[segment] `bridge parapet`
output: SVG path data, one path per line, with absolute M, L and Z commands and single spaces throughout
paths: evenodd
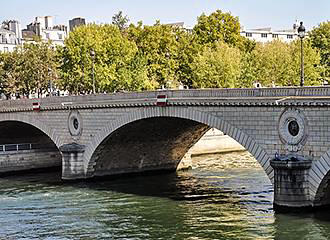
M 216 89 L 170 90 L 125 93 L 103 94 L 78 96 L 52 97 L 36 99 L 2 100 L 0 106 L 0 112 L 20 112 L 33 111 L 33 102 L 40 102 L 40 110 L 56 110 L 73 109 L 96 108 L 135 107 L 148 106 L 156 106 L 156 99 L 158 94 L 165 94 L 168 98 L 168 104 L 176 106 L 183 105 L 191 105 L 240 106 L 294 106 L 298 105 L 307 106 L 313 105 L 322 106 L 330 106 L 330 87 L 306 87 L 302 88 L 290 87 L 285 88 L 266 88 L 244 89 Z

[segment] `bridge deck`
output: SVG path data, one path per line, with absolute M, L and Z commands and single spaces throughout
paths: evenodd
M 281 106 L 300 105 L 304 106 L 309 105 L 326 106 L 330 106 L 330 87 L 287 87 L 285 88 L 267 88 L 245 89 L 208 89 L 176 90 L 149 91 L 141 92 L 135 92 L 107 94 L 86 95 L 59 97 L 50 97 L 39 99 L 4 100 L 0 102 L 0 112 L 16 112 L 33 111 L 33 102 L 39 102 L 41 110 L 75 109 L 88 108 L 102 108 L 127 107 L 156 106 L 156 101 L 157 95 L 162 94 L 167 95 L 168 105 L 180 106 L 199 105 L 244 106 Z

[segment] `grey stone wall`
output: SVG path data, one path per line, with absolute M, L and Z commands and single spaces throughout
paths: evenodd
M 60 167 L 62 163 L 62 158 L 60 153 L 58 150 L 50 149 L 45 149 L 41 150 L 25 150 L 17 152 L 4 153 L 0 153 L 0 173 L 9 172 L 23 171 L 35 169 L 55 167 Z

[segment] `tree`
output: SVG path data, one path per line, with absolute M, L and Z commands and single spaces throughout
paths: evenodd
M 17 83 L 18 75 L 16 71 L 17 66 L 16 61 L 19 59 L 16 51 L 12 53 L 0 53 L 0 59 L 2 72 L 1 70 L 1 92 L 3 93 L 7 96 L 16 91 L 16 88 L 15 83 Z
M 299 86 L 300 82 L 300 41 L 295 41 L 289 44 L 277 40 L 263 44 L 259 43 L 248 58 L 243 66 L 241 80 L 244 84 L 251 85 L 252 81 L 256 82 L 256 81 L 260 82 L 263 86 L 271 86 L 275 84 L 277 86 Z M 305 58 L 304 62 L 305 72 L 305 81 L 306 85 L 318 85 L 320 82 L 320 70 L 317 66 L 319 65 L 320 59 L 318 52 L 312 48 L 308 41 L 304 41 L 304 54 Z
M 250 67 L 252 67 L 254 75 L 252 78 L 259 82 L 263 86 L 271 86 L 274 84 L 278 86 L 286 86 L 295 85 L 294 79 L 291 78 L 292 72 L 292 58 L 290 50 L 289 45 L 279 40 L 266 43 L 258 43 L 254 51 L 252 52 L 253 56 Z
M 177 51 L 178 51 L 177 57 L 176 59 L 178 66 L 176 73 L 175 73 L 180 84 L 181 84 L 190 88 L 193 84 L 193 74 L 192 63 L 197 55 L 202 50 L 202 46 L 196 41 L 196 37 L 194 33 L 189 32 L 183 29 L 176 29 L 176 35 L 178 47 Z
M 238 17 L 234 17 L 229 13 L 225 13 L 218 9 L 217 11 L 208 16 L 204 14 L 198 17 L 198 21 L 193 30 L 196 33 L 198 41 L 202 44 L 206 44 L 213 43 L 219 41 L 223 41 L 228 44 L 232 45 L 236 45 L 242 39 L 240 35 L 240 25 Z
M 129 18 L 127 16 L 123 16 L 123 15 L 122 11 L 120 11 L 112 17 L 112 24 L 116 26 L 122 31 L 128 27 Z
M 241 54 L 239 49 L 232 47 L 227 44 L 222 42 L 216 43 L 214 49 L 213 47 L 205 46 L 203 50 L 197 55 L 192 64 L 193 76 L 193 87 L 198 88 L 231 88 L 237 86 L 237 80 L 239 79 L 241 63 Z
M 326 69 L 323 75 L 323 77 L 329 81 L 330 81 L 330 21 L 329 21 L 321 23 L 318 27 L 317 27 L 310 31 L 308 35 L 311 41 L 311 45 L 315 48 L 320 51 L 321 59 L 321 63 L 325 68 Z
M 255 58 L 256 58 L 255 54 L 251 52 L 243 52 L 241 62 L 241 70 L 239 78 L 237 83 L 237 87 L 242 88 L 249 88 L 253 87 L 256 82 L 258 81 L 257 70 L 255 63 L 256 62 Z
M 304 69 L 305 85 L 308 86 L 317 85 L 321 85 L 322 83 L 321 73 L 323 72 L 323 68 L 320 63 L 321 63 L 321 59 L 320 54 L 317 50 L 313 48 L 310 41 L 304 41 L 304 47 L 303 45 L 304 53 Z M 300 40 L 296 40 L 289 45 L 290 49 L 290 53 L 292 57 L 292 62 L 291 64 L 293 69 L 291 74 L 291 78 L 294 79 L 293 85 L 300 85 L 301 57 L 300 53 L 301 49 L 301 45 Z
M 95 86 L 98 91 L 103 92 L 111 92 L 119 90 L 138 90 L 149 89 L 152 85 L 147 79 L 146 74 L 145 59 L 139 55 L 138 50 L 134 42 L 129 41 L 126 37 L 122 35 L 119 29 L 113 25 L 103 25 L 89 24 L 91 25 L 81 26 L 75 29 L 65 41 L 65 47 L 60 50 L 61 62 L 62 78 L 60 82 L 61 87 L 73 93 L 87 92 L 91 92 L 93 88 L 92 73 L 94 64 L 95 80 Z M 95 58 L 93 59 L 90 53 L 92 49 L 95 53 Z
M 141 56 L 145 58 L 147 62 L 148 77 L 151 82 L 156 83 L 158 86 L 175 87 L 179 86 L 177 73 L 178 69 L 178 44 L 176 32 L 176 27 L 168 25 L 163 25 L 158 22 L 152 26 L 142 26 L 141 22 L 136 25 L 131 24 L 128 30 L 129 39 L 135 42 Z
M 36 43 L 29 43 L 11 53 L 2 54 L 1 59 L 3 71 L 1 75 L 2 79 L 2 89 L 7 94 L 15 94 L 28 97 L 30 94 L 35 93 L 39 96 L 42 94 L 50 91 L 49 87 L 50 83 L 55 82 L 58 75 L 57 70 L 57 66 L 55 58 L 55 51 L 50 47 L 50 43 L 38 42 Z

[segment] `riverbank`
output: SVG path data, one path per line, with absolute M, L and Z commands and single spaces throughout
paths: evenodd
M 208 154 L 213 154 L 224 153 L 235 152 L 246 151 L 246 149 L 236 141 L 230 137 L 226 135 L 225 135 L 220 131 L 216 129 L 212 128 L 187 152 L 191 155 L 191 157 L 203 155 Z
M 182 159 L 180 163 L 177 168 L 177 170 L 183 170 L 192 168 L 193 166 L 192 158 L 210 154 L 221 154 L 235 152 L 242 152 L 247 150 L 236 141 L 222 132 L 216 129 L 212 128 L 207 132 L 204 135 L 185 155 Z

